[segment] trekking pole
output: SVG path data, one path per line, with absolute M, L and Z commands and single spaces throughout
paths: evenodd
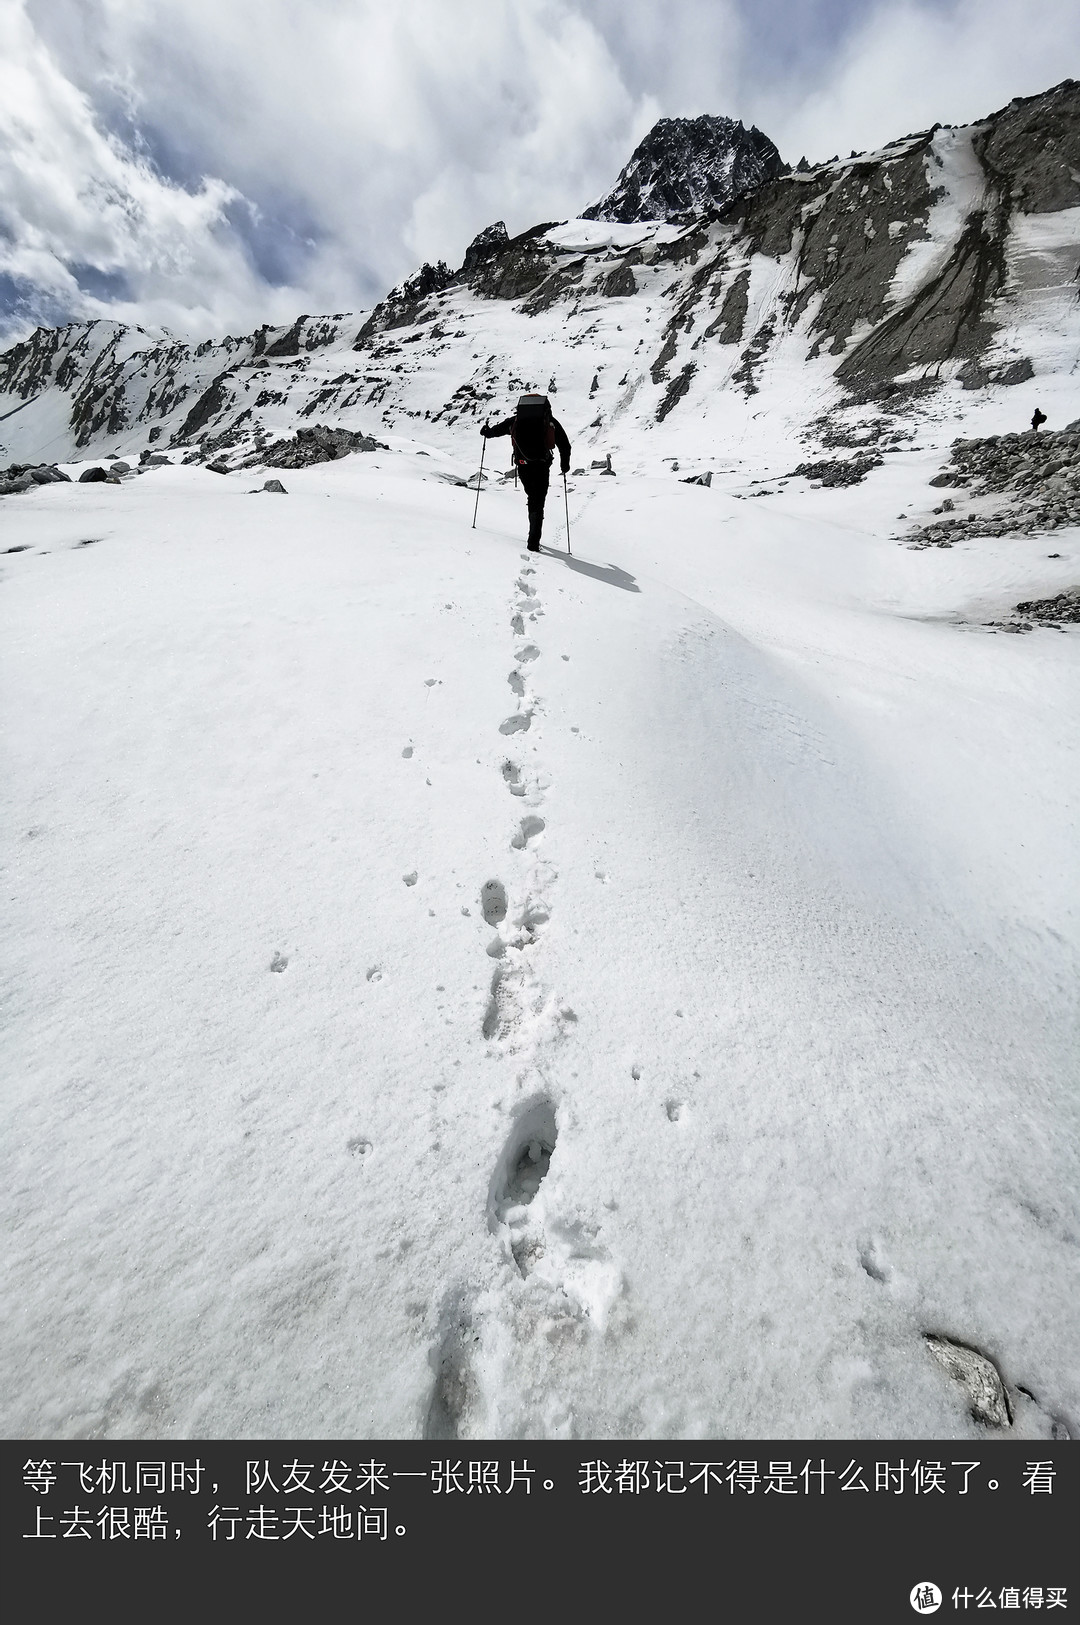
M 474 507 L 474 516 L 472 524 L 472 528 L 476 529 L 476 522 L 479 498 L 482 481 L 482 477 L 484 454 L 486 451 L 486 436 L 483 440 L 480 468 L 478 478 L 476 500 Z M 488 426 L 485 421 L 485 428 Z
M 567 544 L 567 549 L 568 557 L 571 553 L 570 542 L 570 531 L 568 507 L 568 499 L 566 473 L 563 471 L 564 491 L 564 499 L 566 518 Z

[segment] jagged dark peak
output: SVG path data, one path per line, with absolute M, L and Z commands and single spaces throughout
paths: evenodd
M 508 232 L 504 222 L 499 220 L 486 227 L 477 234 L 467 248 L 461 270 L 461 274 L 466 280 L 483 263 L 505 249 L 509 242 Z
M 650 220 L 677 222 L 714 209 L 722 209 L 787 170 L 776 147 L 755 125 L 747 130 L 741 121 L 706 113 L 694 119 L 660 119 L 636 149 L 610 192 L 582 212 L 582 217 L 627 223 Z

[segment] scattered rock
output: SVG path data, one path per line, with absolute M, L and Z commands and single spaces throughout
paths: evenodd
M 271 479 L 266 481 L 261 489 L 265 492 L 280 494 L 287 494 L 286 489 L 280 480 L 275 479 Z
M 978 1422 L 998 1428 L 1010 1427 L 1012 1420 L 1005 1386 L 996 1367 L 990 1359 L 976 1350 L 947 1338 L 932 1334 L 924 1334 L 927 1347 L 949 1376 L 963 1387 L 969 1398 L 971 1415 Z
M 105 482 L 108 477 L 107 471 L 102 467 L 96 466 L 82 472 L 79 477 L 79 483 L 94 483 Z
M 1055 597 L 1018 603 L 1015 607 L 1017 613 L 1033 620 L 1051 624 L 1072 623 L 1080 623 L 1080 589 L 1073 589 L 1060 593 Z
M 712 471 L 708 471 L 701 474 L 682 478 L 681 483 L 687 483 L 707 487 L 711 487 L 712 477 Z
M 801 463 L 786 478 L 801 477 L 820 481 L 823 486 L 832 487 L 854 485 L 861 482 L 872 469 L 882 464 L 883 458 L 875 454 L 859 454 L 847 461 L 837 460 Z

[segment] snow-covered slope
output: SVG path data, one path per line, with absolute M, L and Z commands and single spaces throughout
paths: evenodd
M 1080 1430 L 1076 994 L 1079 953 L 1076 713 L 1080 642 L 1064 620 L 1011 636 L 1018 602 L 1053 599 L 1080 584 L 1080 439 L 1000 440 L 1041 402 L 1054 428 L 1077 416 L 1074 184 L 1055 171 L 1073 86 L 965 132 L 939 131 L 861 161 L 775 182 L 720 222 L 561 222 L 515 240 L 489 230 L 458 275 L 429 266 L 374 310 L 193 348 L 102 324 L 44 334 L 9 354 L 2 437 L 13 462 L 56 461 L 72 479 L 0 496 L 7 1008 L 0 1204 L 4 1219 L 1 1431 L 22 1437 L 708 1437 L 1049 1438 Z M 541 557 L 520 552 L 525 507 L 489 445 L 475 530 L 478 425 L 528 383 L 546 388 L 575 445 L 566 508 L 553 490 Z M 90 485 L 78 480 L 107 451 L 171 457 Z M 368 450 L 300 467 L 317 448 Z M 1043 144 L 1012 140 L 1026 118 Z M 1024 357 L 1035 377 L 1001 380 Z
M 546 556 L 519 553 L 523 505 L 512 487 L 484 491 L 474 532 L 467 463 L 398 448 L 284 473 L 287 495 L 250 494 L 251 476 L 163 466 L 120 486 L 64 484 L 7 500 L 3 595 L 8 1001 L 4 1144 L 3 1431 L 21 1436 L 476 1437 L 976 1437 L 969 1396 L 932 1357 L 928 1334 L 975 1346 L 1001 1369 L 1015 1434 L 1033 1438 L 1080 1426 L 1077 1349 L 1076 900 L 1076 640 L 1051 630 L 1010 638 L 965 622 L 1078 577 L 1078 531 L 915 553 L 886 538 L 872 485 L 745 498 L 652 475 L 571 481 L 572 558 L 553 504 Z M 937 459 L 929 450 L 891 459 L 889 504 L 907 504 Z

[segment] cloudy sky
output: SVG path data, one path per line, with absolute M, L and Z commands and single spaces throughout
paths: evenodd
M 933 123 L 963 123 L 1080 73 L 1080 7 L 1072 0 L 594 0 L 84 0 L 0 0 L 0 341 L 9 342 L 39 324 L 103 315 L 196 337 L 239 333 L 304 312 L 357 311 L 426 259 L 458 263 L 472 235 L 496 218 L 513 233 L 541 220 L 571 217 L 607 188 L 656 118 L 723 112 L 765 130 L 789 162 L 870 148 Z

